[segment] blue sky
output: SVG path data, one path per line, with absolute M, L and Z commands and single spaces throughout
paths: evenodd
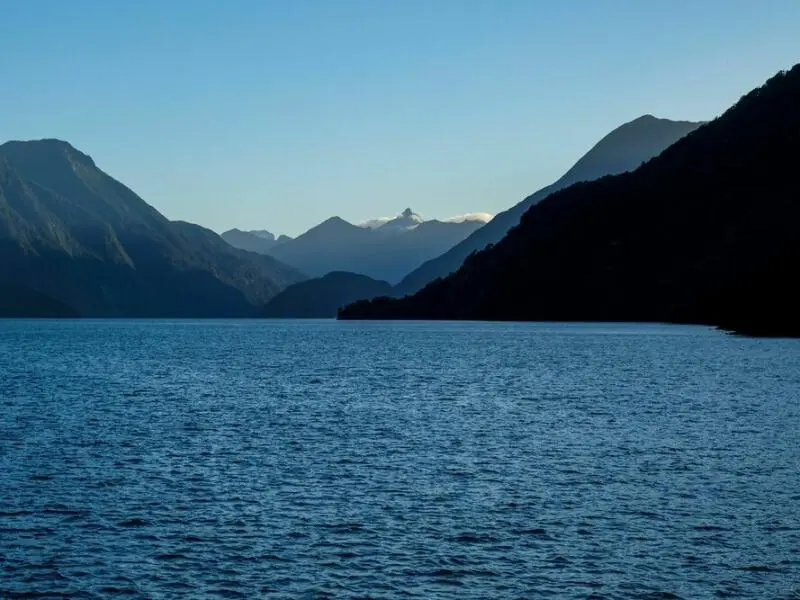
M 425 216 L 444 218 L 471 211 L 499 212 L 557 178 L 598 139 L 618 125 L 646 113 L 673 119 L 709 120 L 774 73 L 800 60 L 800 0 L 524 0 L 177 0 L 122 2 L 103 0 L 0 0 L 0 82 L 0 140 L 59 137 L 93 156 L 99 166 L 132 188 L 169 218 L 189 220 L 219 231 L 236 226 L 296 234 L 334 214 L 355 222 L 399 212 L 408 205 Z

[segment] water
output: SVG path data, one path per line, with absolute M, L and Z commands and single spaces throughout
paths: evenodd
M 0 597 L 74 598 L 674 598 L 799 598 L 800 590 L 800 341 L 738 339 L 704 328 L 628 325 L 453 324 L 220 321 L 0 321 Z

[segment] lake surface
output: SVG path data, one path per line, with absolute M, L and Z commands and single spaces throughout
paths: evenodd
M 557 598 L 800 598 L 800 341 L 740 339 L 703 328 L 644 325 L 583 325 L 257 321 L 0 321 L 0 598 Z

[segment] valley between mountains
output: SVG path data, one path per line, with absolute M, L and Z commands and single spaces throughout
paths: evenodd
M 750 334 L 798 335 L 793 275 L 798 259 L 797 225 L 800 214 L 800 189 L 795 172 L 800 149 L 800 65 L 775 76 L 710 123 L 673 121 L 646 115 L 622 125 L 601 139 L 558 180 L 496 215 L 473 214 L 450 220 L 427 220 L 409 208 L 396 215 L 354 224 L 335 215 L 294 238 L 272 234 L 261 223 L 219 234 L 196 224 L 169 220 L 125 185 L 100 169 L 91 157 L 60 139 L 0 144 L 0 313 L 4 316 L 341 318 L 346 319 L 430 319 L 659 321 L 711 324 Z

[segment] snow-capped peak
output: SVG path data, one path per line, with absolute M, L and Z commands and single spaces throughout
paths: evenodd
M 425 221 L 420 215 L 415 213 L 410 208 L 406 208 L 402 213 L 393 217 L 383 217 L 366 221 L 359 226 L 363 227 L 378 230 L 385 232 L 396 232 L 407 231 L 413 229 Z
M 392 217 L 382 217 L 365 221 L 358 226 L 380 231 L 386 233 L 400 233 L 414 229 L 425 221 L 418 213 L 414 213 L 409 207 L 401 213 Z M 444 220 L 444 222 L 451 223 L 477 222 L 486 223 L 492 219 L 493 215 L 483 212 L 473 212 L 452 217 Z

